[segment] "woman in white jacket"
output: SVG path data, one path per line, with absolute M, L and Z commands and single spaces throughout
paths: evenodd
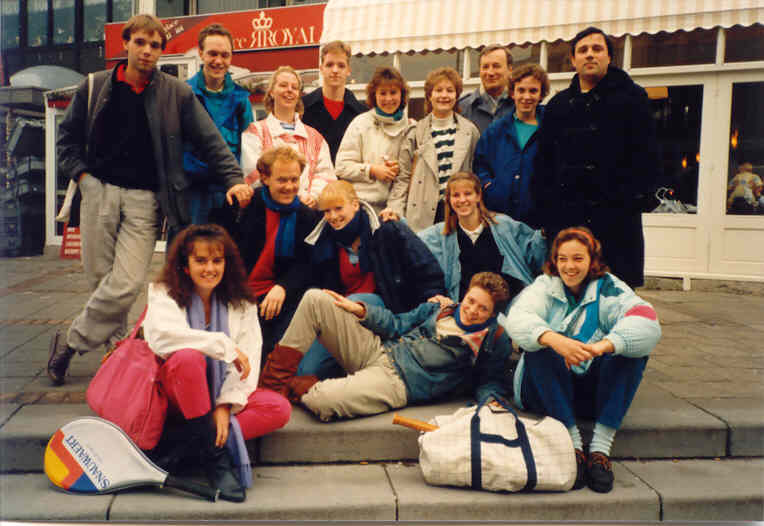
M 336 178 L 328 144 L 317 130 L 304 124 L 299 117 L 305 112 L 301 96 L 303 87 L 302 80 L 297 72 L 289 66 L 281 66 L 272 75 L 263 102 L 268 114 L 265 119 L 252 123 L 242 134 L 242 149 L 241 164 L 247 182 L 256 186 L 260 184 L 260 175 L 257 169 L 257 162 L 263 152 L 271 148 L 287 145 L 303 154 L 307 162 L 301 175 L 298 193 L 301 202 L 312 208 L 316 206 L 317 199 L 326 184 Z
M 588 485 L 594 492 L 610 492 L 614 480 L 609 457 L 614 436 L 622 421 L 640 384 L 649 354 L 659 341 L 661 332 L 656 313 L 651 305 L 637 296 L 628 285 L 610 273 L 602 258 L 602 246 L 586 227 L 573 227 L 561 231 L 553 241 L 543 274 L 523 291 L 510 309 L 505 324 L 510 336 L 524 351 L 514 375 L 514 398 L 519 407 L 559 419 L 569 430 L 576 453 L 578 472 L 575 489 Z M 586 456 L 575 417 L 591 418 L 595 423 L 593 436 Z
M 246 498 L 245 487 L 251 486 L 252 472 L 245 441 L 268 433 L 285 425 L 291 415 L 291 406 L 285 398 L 270 390 L 257 388 L 262 343 L 255 300 L 246 283 L 246 275 L 236 246 L 225 230 L 218 225 L 195 225 L 180 231 L 171 245 L 166 263 L 159 278 L 149 285 L 147 314 L 143 325 L 145 339 L 151 348 L 164 361 L 160 370 L 160 382 L 170 402 L 169 416 L 178 416 L 175 427 L 169 419 L 159 445 L 149 454 L 159 465 L 171 472 L 176 471 L 191 458 L 201 458 L 211 484 L 220 489 L 220 498 L 240 502 Z
M 399 173 L 398 158 L 401 146 L 408 131 L 413 127 L 414 121 L 408 119 L 407 108 L 410 90 L 406 82 L 396 68 L 389 67 L 379 67 L 366 87 L 367 97 L 367 105 L 372 109 L 355 117 L 345 132 L 336 157 L 336 171 L 337 177 L 348 181 L 353 185 L 360 200 L 369 203 L 378 215 L 386 207 L 391 187 Z

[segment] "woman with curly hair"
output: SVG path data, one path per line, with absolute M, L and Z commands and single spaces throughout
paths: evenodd
M 246 498 L 245 488 L 252 485 L 252 469 L 245 441 L 268 433 L 285 425 L 291 415 L 291 406 L 285 398 L 274 392 L 257 386 L 262 343 L 255 299 L 246 282 L 246 275 L 236 244 L 222 227 L 210 224 L 189 226 L 175 237 L 160 277 L 148 287 L 148 305 L 143 328 L 146 341 L 154 352 L 164 360 L 160 370 L 160 383 L 170 402 L 169 419 L 159 445 L 148 454 L 168 472 L 176 472 L 184 465 L 201 461 L 211 484 L 220 490 L 220 498 L 240 502 Z
M 614 480 L 609 456 L 614 437 L 641 381 L 648 356 L 660 339 L 661 330 L 654 307 L 635 294 L 631 288 L 611 273 L 602 258 L 602 246 L 587 227 L 574 227 L 560 231 L 553 242 L 542 275 L 523 291 L 511 308 L 505 322 L 510 337 L 524 350 L 513 377 L 515 403 L 522 408 L 559 419 L 568 429 L 575 449 L 578 468 L 575 490 L 588 484 L 592 490 L 605 493 L 612 489 Z M 593 436 L 586 455 L 576 417 L 590 418 L 595 422 Z

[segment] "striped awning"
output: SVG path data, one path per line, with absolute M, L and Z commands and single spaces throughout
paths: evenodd
M 325 8 L 321 43 L 342 39 L 350 44 L 354 54 L 416 51 L 476 47 L 491 43 L 519 44 L 571 39 L 581 29 L 593 25 L 612 35 L 651 33 L 740 25 L 747 26 L 764 22 L 764 0 L 330 0 Z

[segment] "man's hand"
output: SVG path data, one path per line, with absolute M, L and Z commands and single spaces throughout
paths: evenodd
M 219 448 L 224 446 L 228 438 L 231 407 L 230 404 L 223 404 L 216 407 L 212 415 L 216 428 L 216 433 L 215 446 Z
M 317 200 L 313 197 L 311 195 L 307 194 L 308 195 L 303 195 L 299 197 L 300 201 L 306 206 L 312 209 L 316 209 L 317 205 Z
M 328 294 L 334 298 L 334 304 L 346 311 L 353 314 L 359 318 L 363 318 L 365 316 L 366 312 L 365 306 L 361 303 L 353 301 L 329 289 L 322 289 Z
M 247 378 L 251 371 L 251 367 L 247 355 L 242 352 L 239 348 L 236 348 L 237 357 L 234 359 L 233 363 L 237 370 L 240 374 L 240 379 L 243 380 Z
M 383 222 L 390 221 L 396 221 L 400 219 L 399 215 L 394 211 L 388 207 L 384 209 L 379 213 L 379 217 Z
M 426 301 L 440 304 L 441 309 L 450 305 L 454 304 L 454 302 L 451 298 L 438 294 L 437 294 L 427 299 L 429 300 Z
M 238 201 L 240 208 L 244 208 L 249 204 L 254 192 L 251 186 L 245 183 L 241 183 L 235 185 L 228 190 L 226 194 L 226 199 L 229 204 L 233 204 L 233 197 L 235 196 Z
M 274 285 L 266 295 L 260 304 L 260 316 L 267 320 L 271 320 L 279 315 L 285 299 L 286 291 L 281 285 Z

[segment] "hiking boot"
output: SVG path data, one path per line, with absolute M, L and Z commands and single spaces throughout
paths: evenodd
M 583 451 L 579 449 L 575 449 L 575 453 L 577 469 L 576 477 L 575 482 L 572 489 L 575 490 L 580 489 L 586 486 L 587 482 L 586 475 L 587 465 L 586 461 L 586 457 Z
M 610 460 L 608 456 L 600 452 L 591 452 L 589 456 L 587 464 L 588 470 L 588 484 L 589 488 L 596 492 L 603 493 L 607 493 L 611 491 L 613 487 L 614 477 Z
M 53 384 L 54 385 L 61 385 L 65 382 L 65 378 L 71 359 L 76 351 L 67 345 L 66 340 L 66 335 L 61 330 L 57 330 L 51 339 L 50 346 L 50 353 L 47 365 L 47 373 Z

